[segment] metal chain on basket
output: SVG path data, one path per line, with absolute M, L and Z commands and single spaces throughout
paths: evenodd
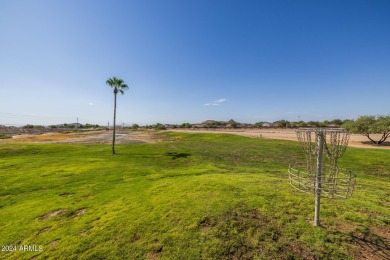
M 325 146 L 326 156 L 331 159 L 336 159 L 336 160 L 344 154 L 346 150 L 349 140 L 349 133 L 345 131 L 335 131 L 330 133 L 330 145 L 327 144 L 326 139 L 324 139 L 325 141 Z
M 326 157 L 329 159 L 328 173 L 325 174 L 326 185 L 334 190 L 337 184 L 338 172 L 338 168 L 337 163 L 339 158 L 343 155 L 346 150 L 348 144 L 349 138 L 349 133 L 345 131 L 331 131 L 330 134 L 330 144 L 327 143 L 326 138 L 324 143 Z
M 296 130 L 297 137 L 305 153 L 307 164 L 307 168 L 309 173 L 312 173 L 313 166 L 312 163 L 312 155 L 315 155 L 315 149 L 313 149 L 311 139 L 311 131 L 303 130 L 302 132 L 299 128 L 298 130 Z

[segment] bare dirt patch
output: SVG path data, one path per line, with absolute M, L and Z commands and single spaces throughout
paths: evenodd
M 159 253 L 155 252 L 151 253 L 147 256 L 147 258 L 149 260 L 155 260 L 159 259 Z
M 238 135 L 255 138 L 262 138 L 282 140 L 298 141 L 296 134 L 294 129 L 275 129 L 272 128 L 268 129 L 209 129 L 181 129 L 167 130 L 174 132 L 200 133 L 205 133 L 228 134 L 233 134 Z M 390 149 L 390 146 L 386 145 L 374 145 L 368 142 L 366 137 L 358 134 L 351 134 L 349 144 L 350 147 L 371 148 Z M 381 135 L 372 135 L 373 139 L 379 139 Z
M 54 211 L 46 214 L 42 216 L 37 218 L 39 220 L 46 220 L 46 219 L 54 217 L 63 213 L 67 211 L 69 209 L 61 209 Z
M 65 142 L 66 140 L 70 140 L 78 138 L 80 138 L 97 135 L 103 131 L 90 131 L 88 132 L 84 132 L 64 133 L 52 132 L 40 134 L 41 133 L 35 134 L 33 133 L 31 134 L 13 135 L 11 139 L 4 140 L 6 141 L 14 143 L 25 143 L 46 142 Z
M 37 233 L 40 234 L 41 234 L 49 230 L 51 227 L 46 227 L 42 229 Z
M 110 144 L 112 141 L 112 131 L 101 130 L 101 131 L 74 132 L 70 133 L 55 133 L 33 134 L 15 135 L 10 139 L 0 139 L 0 143 L 60 143 L 58 144 L 67 143 L 91 143 Z M 155 143 L 167 140 L 161 133 L 154 131 L 140 131 L 118 130 L 116 134 L 116 144 L 126 144 L 149 143 Z
M 58 240 L 54 240 L 50 242 L 49 245 L 49 246 L 54 247 L 58 244 Z
M 83 215 L 86 211 L 88 209 L 84 208 L 81 208 L 83 209 L 80 209 L 73 214 L 73 216 L 79 216 Z
M 58 196 L 63 197 L 67 198 L 73 196 L 73 193 L 63 193 Z

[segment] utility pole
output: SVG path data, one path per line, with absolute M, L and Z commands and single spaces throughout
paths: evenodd
M 78 132 L 78 126 L 79 128 L 78 121 L 78 116 L 77 118 L 76 129 Z

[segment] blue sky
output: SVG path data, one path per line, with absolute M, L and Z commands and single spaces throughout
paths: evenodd
M 292 121 L 303 120 L 321 120 L 354 118 L 364 114 L 390 114 L 390 0 L 319 1 L 279 1 L 179 0 L 105 1 L 1 0 L 0 5 L 0 124 L 52 124 L 70 122 L 92 123 L 105 124 L 112 122 L 113 106 L 113 92 L 104 82 L 110 77 L 115 76 L 123 79 L 130 87 L 126 94 L 118 97 L 117 121 L 137 124 L 199 122 L 209 119 L 222 120 L 234 119 L 240 122 L 274 121 L 284 119 Z

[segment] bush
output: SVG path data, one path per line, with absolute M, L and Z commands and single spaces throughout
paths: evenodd
M 189 123 L 183 123 L 181 126 L 181 128 L 192 128 L 192 125 Z
M 24 126 L 21 128 L 28 129 L 33 129 L 34 127 L 34 125 L 33 125 L 28 124 Z
M 163 124 L 159 123 L 157 123 L 155 127 L 156 130 L 166 130 L 166 128 Z
M 132 127 L 130 128 L 135 130 L 140 128 L 141 127 L 137 124 L 134 124 L 131 126 Z

